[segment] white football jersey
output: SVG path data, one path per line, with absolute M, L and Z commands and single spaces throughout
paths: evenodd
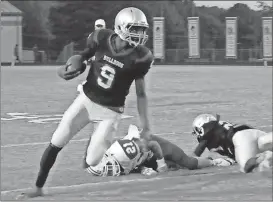
M 143 154 L 140 150 L 139 146 L 132 140 L 125 139 L 122 139 L 115 141 L 107 151 L 108 152 L 105 153 L 110 154 L 119 162 L 120 166 L 124 169 L 124 173 L 127 174 L 132 170 L 142 163 L 144 161 L 143 158 Z

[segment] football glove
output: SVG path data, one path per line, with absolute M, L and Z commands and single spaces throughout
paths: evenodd
M 141 174 L 147 176 L 153 176 L 157 175 L 157 172 L 151 168 L 143 167 L 141 170 Z
M 233 159 L 229 158 L 219 158 L 211 160 L 213 161 L 213 165 L 215 166 L 219 166 L 224 167 L 229 166 L 235 164 L 235 161 Z

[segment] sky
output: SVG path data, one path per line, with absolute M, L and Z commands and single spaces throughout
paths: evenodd
M 220 0 L 216 1 L 208 1 L 202 0 L 198 1 L 194 0 L 194 2 L 197 6 L 201 6 L 203 5 L 208 7 L 215 6 L 216 6 L 227 9 L 228 8 L 232 7 L 234 4 L 239 3 L 243 3 L 248 5 L 251 9 L 255 10 L 259 9 L 255 6 L 257 5 L 257 1 L 254 0 L 250 1 L 224 1 Z M 271 6 L 272 6 L 272 1 L 262 1 Z

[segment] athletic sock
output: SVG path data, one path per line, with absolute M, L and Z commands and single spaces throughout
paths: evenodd
M 63 148 L 59 148 L 50 143 L 49 145 L 44 152 L 40 162 L 40 168 L 36 182 L 36 186 L 40 188 L 42 188 L 44 185 L 46 181 L 50 170 L 54 164 L 56 159 L 59 152 Z

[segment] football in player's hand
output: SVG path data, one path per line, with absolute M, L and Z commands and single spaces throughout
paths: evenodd
M 81 71 L 81 74 L 86 68 L 86 64 L 82 62 L 82 57 L 79 55 L 74 55 L 70 57 L 67 61 L 65 67 L 65 71 L 74 72 Z
M 82 59 L 80 55 L 75 55 L 71 57 L 70 57 L 66 63 L 66 64 L 62 66 L 57 68 L 57 74 L 62 78 L 66 80 L 68 80 L 72 79 L 76 77 L 85 71 L 86 67 L 86 63 L 82 62 Z

